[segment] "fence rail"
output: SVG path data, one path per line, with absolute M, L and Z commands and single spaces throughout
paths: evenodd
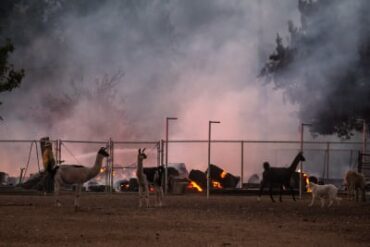
M 171 144 L 171 149 L 169 155 L 170 163 L 175 163 L 182 162 L 190 165 L 194 168 L 205 168 L 207 147 L 208 140 L 198 139 L 169 140 L 167 145 L 165 140 L 115 140 L 111 139 L 103 140 L 90 140 L 52 139 L 51 141 L 54 145 L 56 159 L 59 163 L 67 156 L 71 156 L 68 152 L 68 148 L 62 145 L 106 145 L 110 151 L 111 156 L 107 161 L 105 166 L 106 170 L 106 183 L 113 187 L 114 177 L 114 172 L 128 166 L 125 162 L 131 165 L 135 162 L 136 152 L 132 152 L 133 149 L 147 147 L 147 150 L 155 153 L 151 162 L 155 161 L 156 165 L 164 165 L 166 151 L 166 146 Z M 257 173 L 261 166 L 263 159 L 273 160 L 272 164 L 287 164 L 292 153 L 300 149 L 301 141 L 291 140 L 211 140 L 212 148 L 212 163 L 222 163 L 226 169 L 240 176 L 241 185 L 246 182 L 245 175 L 249 173 Z M 321 177 L 325 178 L 338 177 L 335 172 L 341 163 L 347 164 L 346 168 L 352 169 L 358 165 L 358 160 L 356 155 L 363 145 L 363 142 L 349 141 L 344 142 L 336 141 L 303 141 L 303 150 L 309 155 L 309 159 L 310 164 L 314 164 L 316 171 L 319 171 Z M 39 143 L 41 140 L 29 139 L 16 140 L 6 139 L 0 140 L 0 155 L 2 156 L 2 149 L 6 146 L 12 144 L 19 145 L 24 144 Z M 17 160 L 16 162 L 9 162 L 12 164 L 19 164 L 23 162 Z M 3 170 L 5 165 L 0 162 L 0 169 Z M 193 157 L 197 155 L 198 161 Z M 28 156 L 26 151 L 24 156 Z

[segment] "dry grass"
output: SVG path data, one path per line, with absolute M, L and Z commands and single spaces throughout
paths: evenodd
M 60 208 L 54 207 L 52 196 L 0 195 L 0 246 L 110 246 L 263 246 L 370 246 L 370 205 L 366 203 L 357 203 L 343 199 L 340 206 L 335 206 L 331 208 L 320 208 L 318 204 L 311 208 L 306 207 L 310 199 L 307 195 L 302 201 L 293 202 L 290 197 L 285 196 L 282 203 L 272 203 L 267 195 L 258 203 L 255 196 L 213 196 L 207 201 L 203 195 L 170 196 L 166 198 L 164 208 L 139 209 L 137 195 L 128 193 L 110 195 L 85 193 L 81 199 L 81 208 L 80 212 L 74 212 L 72 205 L 73 197 L 69 195 L 61 196 L 66 207 Z

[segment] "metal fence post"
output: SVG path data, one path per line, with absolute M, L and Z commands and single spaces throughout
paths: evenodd
M 243 188 L 244 176 L 244 143 L 245 142 L 241 141 L 241 171 L 240 182 L 240 186 L 241 190 Z

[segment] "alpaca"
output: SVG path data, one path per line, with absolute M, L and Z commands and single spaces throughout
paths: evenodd
M 305 159 L 302 152 L 299 152 L 294 159 L 290 167 L 270 167 L 270 164 L 268 162 L 264 162 L 263 165 L 264 169 L 263 176 L 260 186 L 259 196 L 258 199 L 260 200 L 263 190 L 266 184 L 270 184 L 269 185 L 270 196 L 273 203 L 275 201 L 272 194 L 272 189 L 274 184 L 279 185 L 280 189 L 280 196 L 279 200 L 282 201 L 282 194 L 283 186 L 290 189 L 294 202 L 295 200 L 294 191 L 290 184 L 290 181 L 293 173 L 295 172 L 296 168 L 300 161 L 305 161 Z
M 305 186 L 308 188 L 312 190 L 312 198 L 311 203 L 307 206 L 311 207 L 313 205 L 316 198 L 320 198 L 321 202 L 321 207 L 325 207 L 325 199 L 327 199 L 329 203 L 328 202 L 328 207 L 330 207 L 334 202 L 335 201 L 339 206 L 339 202 L 340 198 L 337 197 L 338 192 L 338 188 L 332 184 L 320 185 L 310 182 Z
M 108 152 L 107 152 L 106 148 L 102 147 L 98 151 L 95 163 L 93 167 L 86 167 L 78 165 L 63 165 L 57 166 L 54 170 L 54 191 L 56 203 L 57 206 L 61 206 L 61 202 L 58 200 L 59 196 L 60 189 L 62 185 L 71 185 L 75 184 L 77 185 L 75 194 L 74 205 L 76 211 L 79 207 L 79 199 L 83 183 L 84 183 L 98 175 L 102 166 L 103 159 L 109 156 Z
M 162 180 L 164 172 L 164 167 L 157 167 L 143 168 L 143 160 L 147 158 L 146 154 L 144 153 L 145 149 L 141 150 L 140 148 L 138 152 L 137 171 L 136 175 L 138 179 L 139 189 L 139 207 L 142 207 L 142 202 L 145 201 L 147 207 L 149 207 L 149 186 L 152 185 L 154 186 L 156 195 L 156 205 L 160 207 L 162 206 L 163 193 Z
M 345 176 L 345 184 L 347 188 L 348 193 L 352 198 L 355 197 L 356 201 L 359 201 L 359 189 L 361 192 L 362 201 L 365 202 L 366 200 L 366 196 L 365 191 L 366 183 L 364 175 L 360 173 L 358 173 L 354 171 L 348 171 Z
M 147 178 L 143 170 L 143 160 L 147 158 L 146 154 L 144 153 L 145 149 L 145 147 L 143 150 L 139 149 L 138 151 L 137 162 L 137 166 L 136 175 L 138 180 L 139 200 L 139 206 L 141 209 L 143 201 L 143 199 L 145 203 L 147 208 L 149 208 L 149 187 L 148 183 Z

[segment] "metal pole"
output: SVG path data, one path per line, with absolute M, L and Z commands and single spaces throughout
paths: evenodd
M 165 185 L 164 183 L 165 191 L 165 195 L 167 195 L 168 191 L 168 120 L 170 119 L 166 118 L 165 133 L 165 146 L 166 150 L 165 157 Z
M 244 143 L 245 142 L 241 141 L 241 170 L 240 183 L 240 187 L 242 190 L 243 186 L 243 182 L 244 178 L 243 180 L 244 174 Z
M 326 177 L 327 181 L 329 178 L 329 173 L 330 157 L 330 144 L 328 141 L 326 149 L 327 154 L 326 159 L 327 159 L 326 162 Z
M 299 187 L 299 195 L 300 199 L 302 199 L 303 183 L 302 185 L 303 179 L 303 163 L 301 160 L 300 165 L 300 171 L 299 178 L 300 176 Z M 303 152 L 304 136 L 304 126 L 311 126 L 312 124 L 301 123 L 301 132 L 300 151 Z
M 208 138 L 208 161 L 207 178 L 207 199 L 209 199 L 210 193 L 210 168 L 211 146 L 211 124 L 214 123 L 221 123 L 218 121 L 209 121 L 209 125 Z
M 161 156 L 161 160 L 160 163 L 161 161 L 161 166 L 164 166 L 164 142 L 162 139 L 160 142 L 160 148 Z
M 364 163 L 366 162 L 366 158 L 364 154 L 366 153 L 367 137 L 367 125 L 365 120 L 361 121 L 363 122 L 363 138 L 362 153 L 363 154 L 362 157 L 362 162 Z
M 300 163 L 300 170 L 299 179 L 300 177 L 299 184 L 299 198 L 302 199 L 302 182 L 303 178 L 302 173 L 303 173 L 303 169 L 302 160 Z M 302 122 L 301 126 L 301 130 L 300 143 L 300 151 L 303 152 L 303 141 L 304 129 L 304 125 Z
M 157 150 L 157 166 L 158 168 L 161 164 L 160 161 L 161 149 L 160 151 L 161 143 L 160 141 L 159 141 L 156 146 Z
M 110 186 L 110 190 L 111 194 L 113 192 L 114 176 L 114 143 L 112 139 L 110 137 L 110 153 L 111 169 L 111 177 Z
M 165 194 L 169 193 L 168 192 L 168 134 L 169 124 L 169 120 L 177 120 L 177 118 L 175 117 L 167 117 L 166 120 L 166 127 L 165 131 L 166 139 L 165 143 L 166 147 L 165 160 Z

